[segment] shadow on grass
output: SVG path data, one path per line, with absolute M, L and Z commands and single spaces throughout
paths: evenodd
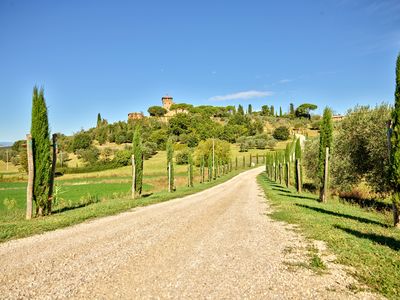
M 368 239 L 378 244 L 389 247 L 395 251 L 399 251 L 400 249 L 400 241 L 391 237 L 389 237 L 372 233 L 365 233 L 355 230 L 348 228 L 343 227 L 339 225 L 334 225 L 334 227 L 343 231 L 347 233 L 355 236 L 359 238 Z
M 288 197 L 300 199 L 305 199 L 317 201 L 319 199 L 316 197 L 306 196 L 299 194 L 286 194 L 278 193 L 278 195 Z
M 388 226 L 389 225 L 380 222 L 360 217 L 355 216 L 332 211 L 321 208 L 296 203 L 295 205 L 301 207 L 316 211 L 321 213 L 328 214 L 333 216 L 345 218 L 349 219 L 368 224 L 372 224 L 387 228 Z
M 276 188 L 272 187 L 272 190 L 281 192 L 289 194 L 293 193 L 292 192 L 283 188 Z
M 92 203 L 81 203 L 83 204 L 79 204 L 72 206 L 68 206 L 57 209 L 52 211 L 52 215 L 55 214 L 57 214 L 68 211 L 81 208 L 87 206 L 91 204 L 94 204 Z

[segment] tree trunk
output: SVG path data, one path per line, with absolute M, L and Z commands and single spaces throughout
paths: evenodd
M 393 216 L 394 226 L 398 228 L 400 228 L 400 221 L 399 204 L 397 202 L 393 201 L 392 205 L 393 209 Z
M 34 165 L 32 147 L 32 138 L 30 134 L 26 134 L 27 142 L 27 149 L 28 169 L 28 173 L 27 194 L 27 202 L 26 215 L 26 219 L 28 220 L 32 218 L 32 210 L 33 202 L 32 204 L 33 194 L 34 174 Z
M 135 158 L 133 154 L 132 154 L 131 158 L 132 168 L 132 189 L 131 198 L 134 199 L 135 199 L 136 183 L 136 173 Z

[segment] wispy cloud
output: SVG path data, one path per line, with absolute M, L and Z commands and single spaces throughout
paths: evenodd
M 283 79 L 278 82 L 280 84 L 288 83 L 293 81 L 293 79 Z
M 270 96 L 274 93 L 270 91 L 263 91 L 251 90 L 249 91 L 245 91 L 224 95 L 220 95 L 209 98 L 210 101 L 218 101 L 235 100 L 239 99 L 244 100 L 255 98 L 265 97 L 266 96 Z

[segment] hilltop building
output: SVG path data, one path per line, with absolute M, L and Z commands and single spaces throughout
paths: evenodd
M 128 120 L 139 120 L 144 118 L 144 114 L 141 112 L 131 112 L 133 113 L 128 113 Z
M 167 95 L 163 97 L 162 98 L 162 104 L 163 108 L 165 108 L 168 112 L 170 111 L 170 107 L 174 104 L 173 99 L 173 97 Z
M 343 120 L 344 118 L 344 116 L 340 115 L 335 115 L 333 116 L 332 117 L 332 121 L 334 122 L 338 122 Z

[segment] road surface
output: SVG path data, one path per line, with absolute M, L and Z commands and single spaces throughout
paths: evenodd
M 107 299 L 114 298 L 147 299 L 289 299 L 375 298 L 372 294 L 354 294 L 345 286 L 354 281 L 345 274 L 342 269 L 333 264 L 326 275 L 318 275 L 303 267 L 294 267 L 308 260 L 305 250 L 308 242 L 285 224 L 271 220 L 267 214 L 270 209 L 255 178 L 263 169 L 257 168 L 243 173 L 221 185 L 191 196 L 137 209 L 117 215 L 95 220 L 67 228 L 1 244 L 0 249 L 0 298 L 46 298 Z

